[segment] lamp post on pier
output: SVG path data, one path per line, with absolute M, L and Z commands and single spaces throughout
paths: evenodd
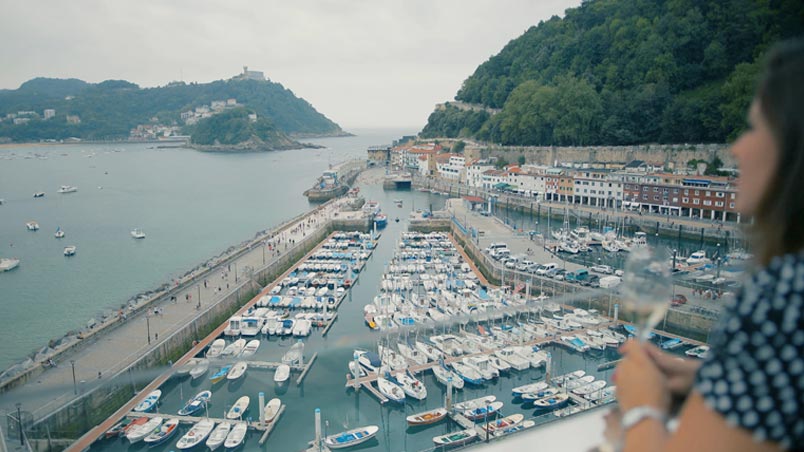
M 74 394 L 77 395 L 77 385 L 75 371 L 75 360 L 70 360 L 71 365 L 72 369 L 72 374 L 74 386 Z
M 24 441 L 22 424 L 21 411 L 21 404 L 20 402 L 16 402 L 15 407 L 16 405 L 17 413 L 17 420 L 19 432 L 20 445 L 24 447 Z
M 147 333 L 147 340 L 149 345 L 151 344 L 150 329 L 150 314 L 146 313 L 146 317 Z

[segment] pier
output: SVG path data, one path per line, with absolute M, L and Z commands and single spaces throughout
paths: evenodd
M 246 423 L 251 430 L 264 431 L 267 427 L 259 422 L 251 422 L 235 419 L 230 419 L 214 418 L 203 416 L 184 416 L 161 413 L 137 412 L 131 411 L 125 417 L 134 418 L 144 417 L 151 418 L 161 417 L 165 420 L 177 419 L 180 423 L 187 424 L 195 424 L 203 420 L 209 420 L 213 421 L 217 424 L 224 422 L 234 423 L 239 422 Z M 277 417 L 270 425 L 274 423 L 278 420 L 278 414 Z
M 297 378 L 296 383 L 297 386 L 301 385 L 302 382 L 305 377 L 309 371 L 316 359 L 318 354 L 316 351 L 304 367 L 299 377 Z
M 335 313 L 328 323 L 324 329 L 322 333 L 322 336 L 326 336 L 331 328 L 334 324 L 337 318 L 338 315 L 339 314 Z
M 258 442 L 259 445 L 263 445 L 270 435 L 273 429 L 278 422 L 282 414 L 284 413 L 286 406 L 285 404 L 282 404 L 279 410 L 273 420 L 269 423 L 266 426 L 263 433 Z

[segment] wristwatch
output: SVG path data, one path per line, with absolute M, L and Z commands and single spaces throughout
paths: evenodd
M 628 430 L 647 418 L 652 418 L 657 420 L 664 425 L 667 423 L 667 415 L 663 412 L 651 406 L 638 406 L 633 408 L 632 408 L 623 414 L 621 422 L 621 425 L 624 432 Z

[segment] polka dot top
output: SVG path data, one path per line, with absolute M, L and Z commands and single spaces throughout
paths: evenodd
M 741 293 L 726 305 L 727 313 L 713 330 L 710 353 L 698 371 L 695 388 L 703 397 L 708 406 L 721 414 L 730 425 L 751 431 L 756 441 L 772 441 L 787 450 L 804 450 L 804 355 L 804 304 L 804 253 L 774 259 L 768 267 L 754 274 L 747 280 Z

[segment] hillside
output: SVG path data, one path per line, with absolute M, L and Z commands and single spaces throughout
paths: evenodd
M 455 99 L 464 103 L 501 110 L 497 115 L 478 108 L 471 110 L 448 104 L 432 113 L 421 133 L 422 137 L 473 137 L 509 145 L 572 145 L 707 142 L 725 142 L 741 131 L 763 53 L 774 41 L 804 33 L 804 3 L 793 0 L 764 1 L 744 0 L 588 0 L 576 8 L 568 9 L 564 18 L 554 17 L 529 29 L 484 63 L 464 82 Z
M 269 119 L 257 117 L 253 119 L 248 116 L 253 113 L 243 107 L 226 110 L 221 113 L 202 120 L 197 124 L 189 129 L 191 133 L 191 143 L 200 150 L 223 151 L 258 150 L 274 150 L 298 148 L 305 146 L 291 139 L 288 135 L 277 129 Z
M 74 79 L 67 80 L 38 78 L 25 83 L 15 90 L 0 90 L 0 118 L 7 118 L 0 123 L 0 139 L 16 141 L 29 141 L 74 137 L 95 140 L 126 139 L 133 128 L 143 124 L 158 124 L 166 126 L 185 126 L 181 114 L 202 107 L 208 107 L 215 101 L 235 100 L 237 106 L 243 106 L 269 120 L 281 132 L 306 136 L 343 134 L 340 127 L 315 109 L 312 105 L 278 83 L 265 80 L 233 79 L 201 84 L 172 83 L 162 87 L 144 89 L 130 82 L 113 80 L 92 84 Z M 19 112 L 33 112 L 26 116 L 27 122 L 15 124 L 7 115 Z M 44 109 L 55 109 L 55 117 L 44 120 Z

